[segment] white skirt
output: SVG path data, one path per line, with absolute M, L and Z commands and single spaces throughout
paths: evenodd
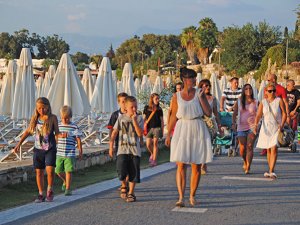
M 180 162 L 188 164 L 192 163 L 195 164 L 201 164 L 211 162 L 213 158 L 211 139 L 208 129 L 205 123 L 200 119 L 189 120 L 181 119 L 177 121 L 173 137 L 171 141 L 171 149 L 170 162 Z

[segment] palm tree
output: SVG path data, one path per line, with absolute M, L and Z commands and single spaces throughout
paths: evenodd
M 186 49 L 189 59 L 192 63 L 193 64 L 195 64 L 195 52 L 197 49 L 199 45 L 199 39 L 197 33 L 197 28 L 193 26 L 189 26 L 191 27 L 184 28 L 180 38 L 182 47 Z

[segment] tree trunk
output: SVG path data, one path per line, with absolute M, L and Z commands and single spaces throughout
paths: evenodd
M 197 57 L 200 62 L 202 65 L 206 65 L 208 62 L 208 48 L 199 48 L 198 52 L 197 53 Z

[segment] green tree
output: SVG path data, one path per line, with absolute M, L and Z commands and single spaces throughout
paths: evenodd
M 8 32 L 4 32 L 0 33 L 0 58 L 5 58 L 10 55 L 10 43 L 11 37 Z
M 200 51 L 203 52 L 203 49 L 207 49 L 209 51 L 204 51 L 206 52 L 206 56 L 204 56 L 206 62 L 208 62 L 208 55 L 210 55 L 217 44 L 218 32 L 217 26 L 211 18 L 206 17 L 206 18 L 203 19 L 199 21 L 199 26 L 197 30 L 197 32 L 199 36 L 200 41 L 199 50 L 198 54 L 197 54 L 199 61 L 203 61 L 201 57 Z
M 68 52 L 69 50 L 69 46 L 62 38 L 55 34 L 52 36 L 47 36 L 46 39 L 46 44 L 47 54 L 48 58 L 55 59 L 60 59 L 62 55 L 63 54 Z
M 189 60 L 193 63 L 191 64 L 195 64 L 195 53 L 199 46 L 200 41 L 198 36 L 197 34 L 197 30 L 195 26 L 189 26 L 191 27 L 184 28 L 182 33 L 181 34 L 181 39 L 180 37 L 181 42 L 181 46 L 186 49 L 188 56 Z
M 96 68 L 100 68 L 99 67 L 103 58 L 104 57 L 100 54 L 98 55 L 94 55 L 90 57 L 89 62 L 92 63 L 96 64 Z
M 295 40 L 300 41 L 300 4 L 299 4 L 296 10 L 297 18 L 295 25 L 294 38 Z
M 109 49 L 107 53 L 106 52 L 106 56 L 110 58 L 110 60 L 114 58 L 115 56 L 115 52 L 114 52 L 112 44 L 111 44 Z
M 89 61 L 89 57 L 86 53 L 78 52 L 76 54 L 72 55 L 71 56 L 73 63 L 76 65 L 80 63 L 82 63 L 87 64 Z

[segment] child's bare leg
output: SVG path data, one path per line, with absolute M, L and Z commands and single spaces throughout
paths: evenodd
M 51 190 L 52 190 L 53 185 L 54 181 L 54 167 L 52 166 L 46 166 L 47 178 L 48 184 L 48 188 L 46 189 Z
M 134 182 L 129 182 L 129 190 L 128 194 L 134 194 L 134 191 L 136 183 Z
M 153 138 L 153 160 L 157 160 L 158 150 L 158 138 L 154 137 L 156 138 Z
M 63 184 L 66 184 L 66 177 L 64 173 L 57 173 L 57 175 L 63 182 Z
M 151 157 L 153 154 L 153 143 L 151 138 L 147 138 L 146 141 L 146 146 L 150 154 Z
M 42 169 L 36 169 L 36 181 L 39 193 L 41 195 L 43 194 L 44 184 L 44 170 Z
M 72 173 L 70 172 L 66 172 L 66 178 L 65 182 L 66 184 L 66 190 L 70 190 L 71 183 L 72 177 Z

